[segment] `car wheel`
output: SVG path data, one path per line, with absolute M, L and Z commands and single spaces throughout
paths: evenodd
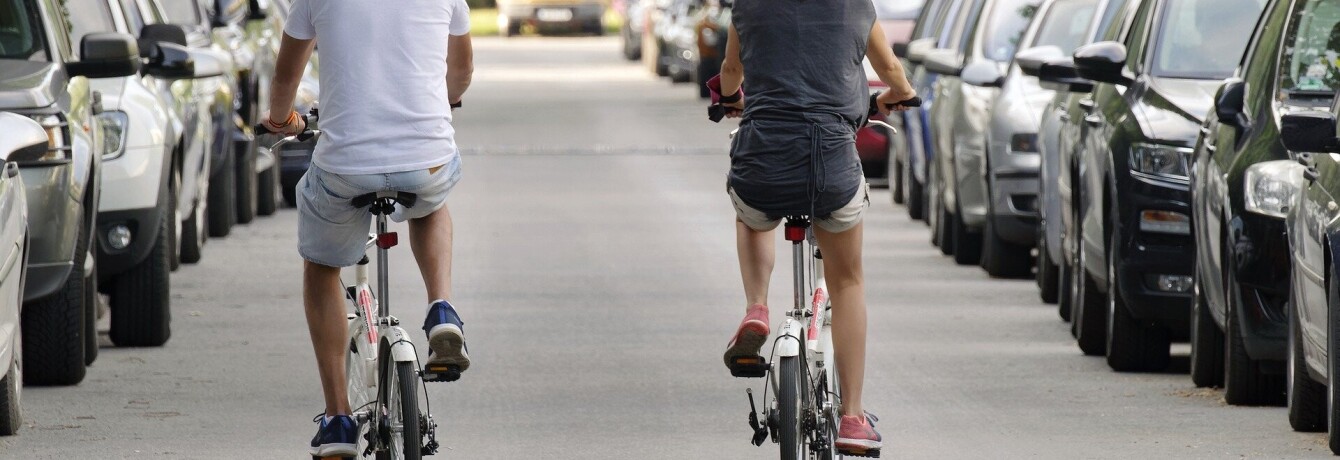
M 1032 266 L 1031 248 L 1006 241 L 996 232 L 993 213 L 988 211 L 986 222 L 986 227 L 982 233 L 980 265 L 992 278 L 1021 278 L 1028 275 Z
M 1224 354 L 1224 401 L 1231 405 L 1277 405 L 1285 403 L 1285 377 L 1277 374 L 1273 375 L 1262 371 L 1261 362 L 1253 359 L 1247 354 L 1241 322 L 1238 317 L 1240 303 L 1237 299 L 1238 286 L 1231 275 L 1226 274 L 1225 278 L 1226 320 Z
M 514 19 L 509 18 L 507 21 L 506 26 L 502 28 L 502 34 L 506 37 L 512 37 L 517 36 L 521 34 L 521 28 L 522 24 L 518 21 Z
M 198 263 L 202 258 L 203 247 L 206 241 L 208 222 L 206 215 L 206 210 L 200 208 L 207 207 L 205 201 L 199 201 L 193 207 L 191 212 L 182 223 L 181 246 L 181 259 L 183 263 L 192 264 Z
M 33 385 L 73 385 L 82 381 L 86 373 L 85 354 L 86 342 L 84 337 L 86 326 L 84 289 L 86 281 L 85 259 L 88 253 L 88 245 L 92 222 L 82 222 L 83 227 L 75 252 L 76 256 L 63 287 L 53 294 L 23 307 L 21 314 L 25 370 L 23 383 Z
M 1203 292 L 1199 275 L 1200 271 L 1198 268 L 1194 274 L 1192 297 L 1192 313 L 1190 371 L 1193 383 L 1198 387 L 1217 387 L 1223 385 L 1224 373 L 1224 339 L 1222 331 L 1214 321 Z
M 1327 415 L 1325 411 L 1327 406 L 1327 389 L 1325 385 L 1314 380 L 1309 373 L 1303 352 L 1297 311 L 1294 299 L 1290 295 L 1288 313 L 1290 319 L 1288 338 L 1288 355 L 1286 378 L 1288 416 L 1291 427 L 1296 431 L 1305 432 L 1316 432 L 1327 431 Z
M 659 43 L 659 39 L 658 41 L 655 54 L 654 53 L 655 65 L 654 70 L 656 75 L 660 77 L 666 77 L 670 76 L 670 69 L 666 60 L 664 44 Z
M 273 215 L 277 211 L 278 201 L 277 195 L 279 186 L 279 180 L 278 163 L 260 172 L 257 178 L 258 184 L 258 191 L 256 207 L 258 215 L 265 216 Z
M 1038 286 L 1041 301 L 1047 304 L 1056 304 L 1058 300 L 1058 288 L 1059 280 L 1058 275 L 1059 267 L 1051 261 L 1049 254 L 1049 249 L 1046 243 L 1045 225 L 1040 219 L 1036 230 L 1037 234 L 1036 281 Z
M 1114 230 L 1110 240 L 1107 261 L 1107 345 L 1106 355 L 1109 366 L 1116 372 L 1160 371 L 1167 368 L 1170 361 L 1170 340 L 1168 330 L 1133 317 L 1122 295 L 1116 269 L 1116 255 L 1119 238 Z
M 974 265 L 980 262 L 982 254 L 982 232 L 971 232 L 962 218 L 962 209 L 956 205 L 956 212 L 951 217 L 950 222 L 955 262 L 959 265 Z
M 170 336 L 170 292 L 167 236 L 169 216 L 165 214 L 160 220 L 159 233 L 148 257 L 135 266 L 114 279 L 110 295 L 111 319 L 110 339 L 118 346 L 142 346 L 157 347 L 167 342 Z
M 1058 309 L 1058 315 L 1063 321 L 1068 322 L 1073 319 L 1073 295 L 1072 295 L 1074 275 L 1073 261 L 1069 260 L 1064 250 L 1064 243 L 1063 246 L 1061 263 L 1057 265 L 1058 269 L 1057 301 Z
M 600 18 L 598 18 L 590 22 L 585 28 L 585 31 L 590 34 L 597 37 L 605 35 L 605 30 L 603 22 Z
M 711 68 L 711 64 L 705 60 L 699 60 L 698 67 L 696 74 L 697 91 L 700 99 L 711 99 L 711 91 L 707 86 L 707 81 L 717 74 Z
M 1072 269 L 1073 316 L 1072 331 L 1080 348 L 1085 355 L 1100 356 L 1106 354 L 1107 338 L 1107 316 L 1105 311 L 1105 300 L 1092 276 L 1087 271 L 1087 257 L 1082 247 L 1076 247 L 1077 258 Z M 1077 240 L 1076 246 L 1082 246 Z
M 171 248 L 170 265 L 171 270 L 175 271 L 180 267 L 181 259 L 180 245 L 182 228 L 180 218 L 178 211 L 181 188 L 181 174 L 174 162 L 171 171 L 171 177 L 169 185 L 169 191 L 167 215 L 170 217 L 171 223 L 168 235 L 169 239 L 169 247 Z
M 886 165 L 886 178 L 893 203 L 901 205 L 907 203 L 907 197 L 905 193 L 904 171 L 905 167 L 902 160 L 893 146 L 894 142 L 893 137 L 889 135 L 888 140 L 888 151 Z
M 237 183 L 235 178 L 236 168 L 234 155 L 228 154 L 216 177 L 211 177 L 211 183 L 207 194 L 209 203 L 207 207 L 208 225 L 208 235 L 212 237 L 225 237 L 229 235 L 237 217 L 236 201 L 237 195 L 235 188 Z
M 1328 445 L 1333 454 L 1340 455 L 1340 378 L 1329 377 L 1327 381 L 1327 407 Z M 1340 315 L 1327 314 L 1327 376 L 1340 376 Z M 1327 294 L 1328 311 L 1335 311 L 1340 301 L 1340 289 L 1335 278 L 1331 273 L 1331 267 L 1327 266 Z
M 256 143 L 253 137 L 250 141 L 236 143 L 234 166 L 237 168 L 235 173 L 236 185 L 236 195 L 235 207 L 237 214 L 235 222 L 239 224 L 250 223 L 256 215 L 256 204 L 258 200 L 258 185 L 257 174 L 255 170 L 256 158 Z
M 17 434 L 22 424 L 21 395 L 21 387 L 22 369 L 20 357 L 21 353 L 15 352 L 13 361 L 4 377 L 0 381 L 0 436 L 11 436 Z
M 633 33 L 630 26 L 626 20 L 621 29 L 623 47 L 623 55 L 627 60 L 634 61 L 641 59 L 641 46 L 633 46 Z
M 909 218 L 916 220 L 921 220 L 925 218 L 925 191 L 924 187 L 915 177 L 912 173 L 910 164 L 904 164 L 902 168 L 903 172 L 903 176 L 902 183 L 905 184 L 906 197 L 905 201 Z
M 944 204 L 942 200 L 936 198 L 935 205 L 938 210 L 938 217 L 934 225 L 934 231 L 933 242 L 938 246 L 942 254 L 948 256 L 953 256 L 955 247 L 950 224 L 954 219 L 953 215 Z

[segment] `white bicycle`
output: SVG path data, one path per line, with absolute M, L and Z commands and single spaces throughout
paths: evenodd
M 414 206 L 418 196 L 404 192 L 377 192 L 354 197 L 349 204 L 356 208 L 367 208 L 375 217 L 375 233 L 370 234 L 364 252 L 376 248 L 378 298 L 370 284 L 368 265 L 370 261 L 366 254 L 354 268 L 354 283 L 343 286 L 352 310 L 348 315 L 349 327 L 346 367 L 347 389 L 354 418 L 359 424 L 358 448 L 362 457 L 375 456 L 379 460 L 414 460 L 436 453 L 439 447 L 435 434 L 437 426 L 432 416 L 425 381 L 456 381 L 461 375 L 456 366 L 438 365 L 421 366 L 415 346 L 398 319 L 390 314 L 388 250 L 398 244 L 398 234 L 388 230 L 387 218 L 398 205 L 408 208 Z M 278 141 L 272 149 L 278 151 L 287 143 L 307 142 L 320 136 L 320 130 L 310 130 Z M 315 109 L 306 119 L 311 123 L 317 118 Z M 263 126 L 258 126 L 258 132 L 266 132 Z

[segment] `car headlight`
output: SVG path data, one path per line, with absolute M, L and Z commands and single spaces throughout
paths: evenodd
M 103 153 L 104 159 L 112 159 L 118 157 L 124 153 L 126 145 L 126 138 L 128 126 L 128 116 L 125 112 L 119 111 L 106 111 L 96 115 L 100 122 L 103 138 Z
M 1292 160 L 1278 160 L 1258 163 L 1251 166 L 1245 172 L 1244 189 L 1245 207 L 1248 211 L 1267 216 L 1282 219 L 1286 218 L 1289 208 L 1299 190 L 1303 179 L 1301 166 Z
M 1130 150 L 1130 168 L 1133 172 L 1165 179 L 1184 181 L 1189 180 L 1189 172 L 1190 158 L 1194 150 L 1190 148 L 1150 144 L 1134 144 Z

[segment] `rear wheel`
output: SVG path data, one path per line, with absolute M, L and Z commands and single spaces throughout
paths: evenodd
M 228 153 L 216 176 L 210 178 L 211 182 L 207 193 L 209 203 L 207 207 L 208 225 L 208 235 L 212 237 L 225 237 L 229 235 L 237 216 L 236 201 L 237 196 L 235 175 L 236 171 L 235 160 L 235 155 Z
M 64 286 L 48 297 L 24 306 L 21 312 L 24 356 L 23 362 L 27 364 L 24 374 L 24 383 L 35 385 L 72 385 L 81 382 L 86 375 L 85 350 L 87 342 L 85 338 L 86 322 L 85 300 L 86 276 L 85 262 L 88 252 L 89 229 L 85 229 L 81 234 L 71 272 L 67 276 Z M 84 222 L 80 224 L 87 226 L 92 222 Z
M 251 222 L 256 215 L 259 190 L 257 176 L 255 169 L 256 161 L 256 148 L 254 138 L 245 142 L 238 143 L 235 153 L 237 157 L 236 165 L 236 223 L 245 224 Z
M 1107 345 L 1106 355 L 1109 366 L 1114 370 L 1120 372 L 1158 371 L 1166 369 L 1170 361 L 1170 339 L 1167 330 L 1134 317 L 1121 294 L 1116 267 L 1118 236 L 1113 231 L 1107 258 Z
M 1196 270 L 1192 293 L 1192 316 L 1190 370 L 1193 383 L 1198 387 L 1216 387 L 1223 385 L 1224 371 L 1224 339 L 1222 331 L 1214 321 L 1202 288 L 1199 274 L 1201 270 Z
M 200 209 L 206 203 L 202 200 L 192 207 L 192 211 L 182 223 L 181 243 L 181 262 L 191 264 L 198 263 L 202 258 L 203 247 L 206 243 L 208 222 L 206 210 Z
M 110 295 L 111 317 L 110 339 L 118 346 L 140 346 L 155 347 L 164 345 L 170 337 L 170 293 L 168 253 L 167 222 L 171 219 L 167 214 L 160 218 L 159 233 L 148 257 L 137 265 L 114 279 Z
M 279 184 L 278 175 L 278 165 L 277 163 L 259 173 L 258 178 L 258 193 L 256 206 L 258 215 L 265 216 L 273 215 L 277 210 L 278 204 L 278 200 L 277 196 Z
M 181 261 L 181 249 L 180 242 L 182 226 L 178 212 L 181 187 L 181 175 L 174 162 L 171 172 L 172 174 L 169 185 L 168 207 L 166 211 L 170 224 L 168 235 L 169 241 L 169 248 L 171 248 L 170 261 L 170 270 L 175 271 L 179 268 Z
M 22 424 L 21 397 L 21 381 L 22 377 L 21 352 L 16 350 L 13 363 L 9 367 L 8 371 L 0 381 L 0 436 L 9 436 L 17 434 Z
M 421 428 L 417 394 L 419 388 L 416 370 L 413 362 L 396 362 L 394 373 L 394 381 L 389 382 L 389 391 L 393 392 L 386 406 L 390 428 L 390 451 L 387 460 L 417 460 L 422 458 L 421 443 Z
M 970 231 L 963 219 L 962 208 L 956 205 L 956 212 L 952 215 L 950 223 L 952 232 L 952 242 L 955 262 L 959 265 L 972 265 L 977 264 L 981 261 L 982 253 L 982 233 Z
M 1050 252 L 1046 240 L 1045 226 L 1040 220 L 1036 232 L 1037 233 L 1036 281 L 1039 288 L 1040 297 L 1043 302 L 1049 304 L 1054 304 L 1058 302 L 1059 267 L 1050 258 Z
M 778 408 L 779 412 L 777 432 L 781 449 L 781 459 L 786 460 L 801 460 L 805 458 L 805 447 L 801 415 L 801 402 L 803 385 L 801 381 L 802 373 L 799 357 L 790 356 L 781 358 L 779 368 L 779 377 Z
M 910 166 L 904 164 L 903 169 L 903 182 L 906 192 L 906 206 L 909 217 L 914 220 L 921 220 L 925 218 L 925 192 L 924 187 L 915 177 L 911 172 Z
M 894 141 L 892 136 L 888 136 L 888 143 L 889 146 L 886 164 L 886 176 L 891 194 L 892 200 L 895 204 L 906 204 L 905 186 L 903 170 L 904 166 L 893 146 Z
M 955 249 L 953 236 L 951 222 L 955 220 L 953 215 L 943 203 L 941 199 L 935 199 L 935 205 L 938 211 L 937 213 L 938 217 L 933 225 L 933 241 L 939 248 L 942 255 L 950 256 L 954 255 Z
M 1287 401 L 1289 422 L 1294 431 L 1307 432 L 1315 432 L 1326 431 L 1327 423 L 1326 404 L 1327 390 L 1326 386 L 1314 380 L 1308 372 L 1303 352 L 1297 312 L 1291 295 L 1288 307 L 1290 320 L 1288 340 L 1287 385 Z
M 1087 257 L 1082 247 L 1077 247 L 1078 257 L 1072 271 L 1072 302 L 1073 320 L 1072 327 L 1079 346 L 1085 355 L 1100 356 L 1105 354 L 1107 346 L 1105 300 L 1096 283 L 1086 269 Z M 1075 245 L 1080 246 L 1078 240 Z

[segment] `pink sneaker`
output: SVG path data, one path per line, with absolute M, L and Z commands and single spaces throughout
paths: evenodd
M 736 333 L 728 345 L 728 349 L 723 356 L 727 367 L 733 367 L 736 358 L 748 358 L 757 357 L 770 332 L 768 323 L 769 313 L 767 306 L 758 303 L 749 308 Z
M 873 423 L 875 419 L 867 413 L 865 417 L 849 416 L 842 416 L 835 445 L 840 454 L 852 456 L 871 457 L 879 457 L 882 446 L 882 437 L 874 428 Z

